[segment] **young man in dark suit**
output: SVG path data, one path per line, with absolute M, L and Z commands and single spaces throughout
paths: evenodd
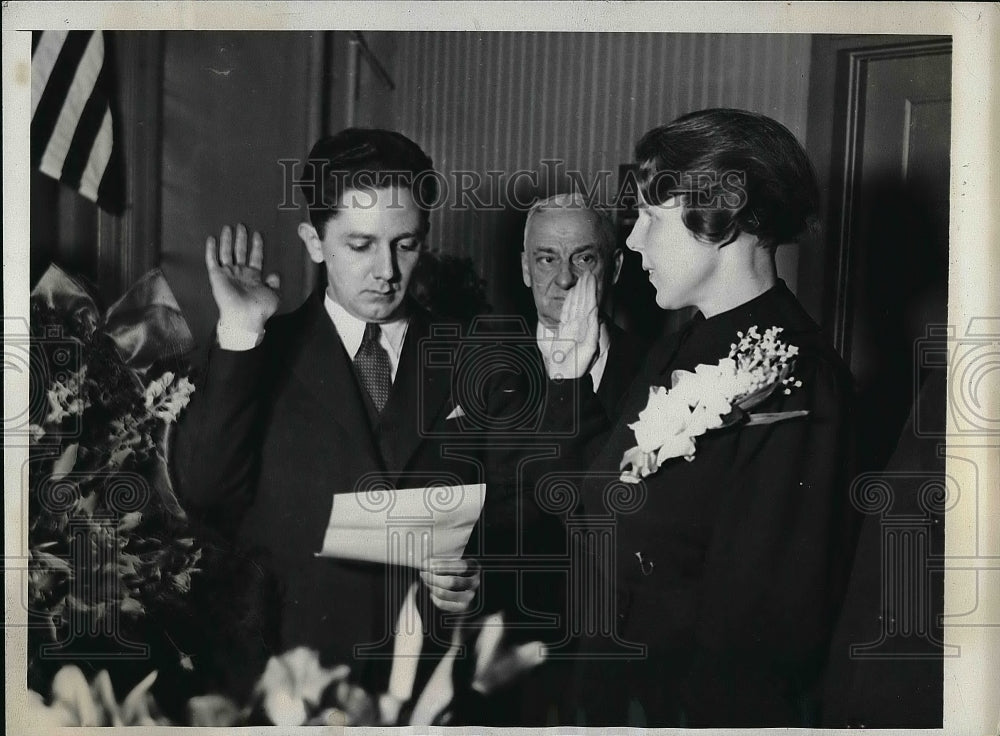
M 479 571 L 464 558 L 424 569 L 347 560 L 330 555 L 333 540 L 332 509 L 336 498 L 377 502 L 378 489 L 484 483 L 481 463 L 444 457 L 440 438 L 455 419 L 448 374 L 426 369 L 420 355 L 421 340 L 431 335 L 431 318 L 407 296 L 408 285 L 429 228 L 429 205 L 437 199 L 431 161 L 416 144 L 394 131 L 348 129 L 314 144 L 305 176 L 310 218 L 297 231 L 311 259 L 322 267 L 326 282 L 298 310 L 279 316 L 278 276 L 263 276 L 263 242 L 241 225 L 206 241 L 206 261 L 212 292 L 219 309 L 218 338 L 180 435 L 177 466 L 185 504 L 231 532 L 242 546 L 260 550 L 278 582 L 280 627 L 274 649 L 280 652 L 302 644 L 318 651 L 324 664 L 350 663 L 353 676 L 373 694 L 393 690 L 399 701 L 418 691 L 429 665 L 421 661 L 418 683 L 390 684 L 394 627 L 406 594 L 414 589 L 425 626 L 442 612 L 460 613 L 469 609 L 479 584 Z M 438 633 L 429 650 L 447 648 L 448 633 Z

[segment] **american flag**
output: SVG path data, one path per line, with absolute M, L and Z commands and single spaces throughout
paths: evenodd
M 71 187 L 103 209 L 116 214 L 124 210 L 124 182 L 113 117 L 114 71 L 104 33 L 99 31 L 45 31 L 33 33 L 31 67 L 32 79 L 31 162 L 39 170 Z

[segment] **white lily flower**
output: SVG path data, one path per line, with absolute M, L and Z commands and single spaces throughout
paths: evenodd
M 664 461 L 678 457 L 693 461 L 696 448 L 694 438 L 724 425 L 723 418 L 731 413 L 734 405 L 756 404 L 764 400 L 778 384 L 802 386 L 789 375 L 799 348 L 784 343 L 778 337 L 783 328 L 771 327 L 761 334 L 754 324 L 745 332 L 737 332 L 738 342 L 732 343 L 729 354 L 714 365 L 698 364 L 693 371 L 677 370 L 671 373 L 671 387 L 651 386 L 646 407 L 639 414 L 637 421 L 628 425 L 635 433 L 637 447 L 626 453 L 621 462 L 621 480 L 634 483 L 656 471 Z

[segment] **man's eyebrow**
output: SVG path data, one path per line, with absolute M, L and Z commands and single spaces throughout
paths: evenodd
M 360 232 L 352 232 L 345 235 L 346 239 L 375 239 L 375 236 L 373 234 Z

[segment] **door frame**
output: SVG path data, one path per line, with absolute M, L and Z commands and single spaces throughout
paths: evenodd
M 865 94 L 868 66 L 871 61 L 947 54 L 952 52 L 951 36 L 817 35 L 812 43 L 806 148 L 815 166 L 821 193 L 820 221 L 822 236 L 811 247 L 801 248 L 799 264 L 799 284 L 813 284 L 821 287 L 801 295 L 804 305 L 828 333 L 835 347 L 846 362 L 850 362 L 851 322 L 854 307 L 851 286 L 856 259 L 856 214 L 862 163 L 862 134 L 865 117 Z

